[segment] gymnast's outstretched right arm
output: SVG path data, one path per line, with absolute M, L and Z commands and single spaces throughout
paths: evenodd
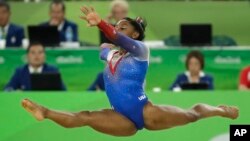
M 137 41 L 121 33 L 117 32 L 113 26 L 109 24 L 102 20 L 101 19 L 99 15 L 95 12 L 93 8 L 82 7 L 82 12 L 87 16 L 84 16 L 80 17 L 88 22 L 88 26 L 98 26 L 99 29 L 104 32 L 105 36 L 111 40 L 114 44 L 124 49 L 134 55 L 135 57 L 140 59 L 141 60 L 147 60 L 149 55 L 148 54 L 149 50 L 145 47 L 143 43 L 139 41 Z M 107 50 L 102 53 L 108 52 L 108 49 L 104 49 Z

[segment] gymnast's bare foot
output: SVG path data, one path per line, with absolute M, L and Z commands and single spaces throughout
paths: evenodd
M 238 118 L 239 114 L 239 109 L 237 107 L 233 106 L 219 105 L 221 106 L 217 106 L 220 108 L 224 110 L 225 111 L 225 115 L 222 116 L 224 117 L 228 117 L 226 118 L 234 119 Z
M 22 100 L 22 105 L 24 109 L 30 113 L 39 121 L 40 121 L 44 120 L 46 111 L 47 111 L 47 109 L 27 99 L 23 99 L 25 100 Z

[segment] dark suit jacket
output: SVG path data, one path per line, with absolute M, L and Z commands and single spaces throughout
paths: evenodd
M 9 26 L 8 31 L 6 38 L 6 47 L 20 47 L 22 45 L 22 41 L 24 38 L 24 30 L 21 26 L 17 26 L 17 25 L 11 23 Z
M 21 89 L 22 90 L 31 90 L 30 74 L 28 66 L 28 64 L 22 66 L 17 68 L 14 74 L 8 83 L 5 87 L 5 90 L 8 91 Z M 45 64 L 44 63 L 42 73 L 47 72 L 59 72 L 57 68 L 53 66 Z M 61 88 L 62 90 L 66 90 L 66 88 L 63 82 L 61 82 Z
M 69 28 L 71 28 L 73 33 L 73 40 L 71 41 L 78 41 L 78 26 L 74 23 L 70 21 L 66 20 L 65 21 L 65 22 L 61 31 L 60 32 L 60 40 L 61 42 L 65 42 L 66 40 L 66 30 Z M 50 26 L 49 23 L 50 22 L 46 22 L 39 25 L 43 26 Z
M 187 83 L 189 82 L 188 77 L 185 73 L 181 73 L 183 74 L 179 74 L 176 79 L 175 81 L 169 89 L 172 90 L 176 87 L 178 87 L 182 85 L 180 84 Z M 207 83 L 208 85 L 208 89 L 213 90 L 214 88 L 213 81 L 213 77 L 209 75 L 205 74 L 204 76 L 200 76 L 200 78 L 199 82 L 202 83 Z

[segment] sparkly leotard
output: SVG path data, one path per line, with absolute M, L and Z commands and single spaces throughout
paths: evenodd
M 114 30 L 108 35 L 106 34 L 107 37 L 111 38 L 114 44 L 126 50 L 128 53 L 121 55 L 119 54 L 118 50 L 112 50 L 107 47 L 103 44 L 100 54 L 101 59 L 107 61 L 107 67 L 105 68 L 104 75 L 105 88 L 108 98 L 113 109 L 117 112 L 123 115 L 132 121 L 138 129 L 142 129 L 144 126 L 143 113 L 143 109 L 144 105 L 148 102 L 148 99 L 144 92 L 144 82 L 148 66 L 149 50 L 144 45 L 141 41 L 134 40 L 126 36 L 121 33 L 116 32 L 111 26 L 104 22 L 99 27 L 105 34 L 105 30 Z

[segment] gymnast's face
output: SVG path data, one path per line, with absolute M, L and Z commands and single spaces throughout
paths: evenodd
M 133 26 L 134 25 L 132 25 L 127 21 L 125 20 L 121 20 L 116 24 L 115 28 L 117 31 L 122 33 L 133 39 L 137 39 L 139 37 L 139 33 L 137 32 Z

